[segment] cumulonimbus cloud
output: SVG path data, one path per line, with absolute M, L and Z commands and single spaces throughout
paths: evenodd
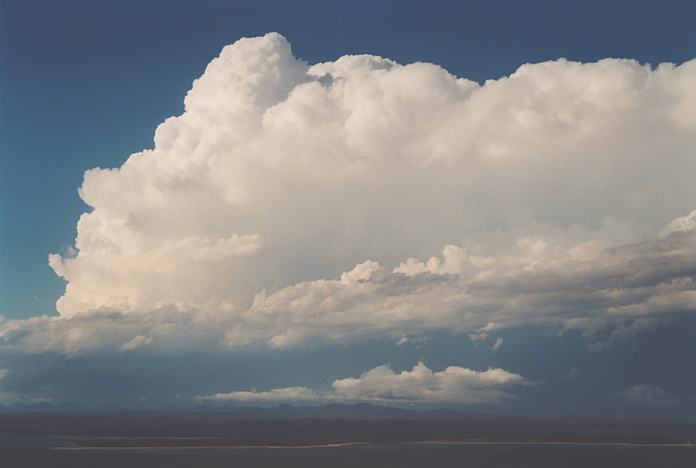
M 452 403 L 473 405 L 498 404 L 511 397 L 510 388 L 528 383 L 521 375 L 494 367 L 484 371 L 477 371 L 457 366 L 449 366 L 441 371 L 432 371 L 421 361 L 410 370 L 395 373 L 389 365 L 382 365 L 372 369 L 355 378 L 347 378 L 335 380 L 328 391 L 318 391 L 303 387 L 291 387 L 279 388 L 266 391 L 236 391 L 196 397 L 199 401 L 268 402 L 290 401 L 299 402 L 324 401 L 368 401 L 386 403 Z
M 78 220 L 74 255 L 50 255 L 50 265 L 67 283 L 57 306 L 60 316 L 1 321 L 0 342 L 3 347 L 32 352 L 55 350 L 68 353 L 107 347 L 129 351 L 216 343 L 233 347 L 261 342 L 279 348 L 316 340 L 342 340 L 379 335 L 397 338 L 445 327 L 487 336 L 489 331 L 529 323 L 581 330 L 587 337 L 631 335 L 670 313 L 696 310 L 694 202 L 696 198 L 696 61 L 652 67 L 629 60 L 608 59 L 586 64 L 563 60 L 523 65 L 513 75 L 479 85 L 426 62 L 403 65 L 377 56 L 344 56 L 333 62 L 310 65 L 295 58 L 285 37 L 272 34 L 236 41 L 211 62 L 185 98 L 185 112 L 159 125 L 152 149 L 131 155 L 120 168 L 87 170 L 79 195 L 92 209 Z

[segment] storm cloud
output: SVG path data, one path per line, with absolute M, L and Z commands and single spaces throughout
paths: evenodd
M 513 75 L 481 84 L 451 75 L 437 64 L 403 64 L 371 55 L 345 56 L 333 62 L 308 64 L 294 57 L 287 39 L 275 33 L 240 40 L 222 49 L 185 97 L 185 112 L 162 123 L 155 132 L 153 148 L 131 155 L 119 168 L 87 170 L 79 195 L 92 208 L 78 220 L 74 253 L 49 255 L 50 266 L 67 284 L 57 304 L 59 315 L 0 321 L 0 345 L 7 351 L 78 353 L 107 348 L 126 353 L 149 348 L 180 351 L 204 346 L 230 348 L 260 345 L 280 348 L 318 341 L 342 341 L 375 336 L 401 338 L 447 327 L 484 338 L 496 330 L 525 325 L 555 326 L 558 330 L 579 330 L 596 346 L 637 333 L 672 315 L 696 310 L 696 187 L 692 177 L 696 169 L 696 61 L 654 67 L 619 58 L 584 64 L 565 60 L 523 65 Z

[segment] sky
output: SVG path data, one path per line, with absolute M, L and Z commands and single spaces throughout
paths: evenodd
M 0 403 L 71 402 L 95 406 L 140 406 L 352 402 L 451 407 L 512 414 L 683 417 L 696 414 L 696 268 L 696 127 L 696 7 L 689 2 L 501 1 L 437 2 L 185 2 L 1 1 L 0 6 L 0 313 Z

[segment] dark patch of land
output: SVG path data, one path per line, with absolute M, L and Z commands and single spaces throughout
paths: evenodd
M 517 443 L 548 442 L 644 444 L 683 444 L 696 443 L 696 423 L 561 419 L 535 419 L 509 418 L 444 410 L 430 411 L 416 411 L 370 405 L 334 405 L 306 408 L 285 406 L 274 408 L 245 408 L 180 411 L 154 411 L 47 413 L 37 412 L 0 414 L 0 433 L 18 436 L 61 436 L 67 445 L 75 447 L 181 447 L 309 446 L 352 443 L 441 442 L 513 442 Z

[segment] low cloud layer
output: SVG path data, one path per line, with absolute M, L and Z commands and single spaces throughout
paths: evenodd
M 629 60 L 608 59 L 586 64 L 562 60 L 524 65 L 510 76 L 480 84 L 453 76 L 437 65 L 422 63 L 403 65 L 377 56 L 346 56 L 332 62 L 309 65 L 294 57 L 285 37 L 270 34 L 227 45 L 188 92 L 183 115 L 167 119 L 156 131 L 154 148 L 131 155 L 120 168 L 87 170 L 79 195 L 92 209 L 78 221 L 74 255 L 50 255 L 49 264 L 66 282 L 66 291 L 57 304 L 59 316 L 0 321 L 0 347 L 13 351 L 75 353 L 107 348 L 122 352 L 252 346 L 288 347 L 315 341 L 340 341 L 372 336 L 405 337 L 443 328 L 460 330 L 482 339 L 504 328 L 525 325 L 553 326 L 561 330 L 578 330 L 597 346 L 638 333 L 674 314 L 696 311 L 696 184 L 692 183 L 696 167 L 696 61 L 652 67 Z
M 267 391 L 236 391 L 198 397 L 198 401 L 271 402 L 352 401 L 366 401 L 386 403 L 451 403 L 473 405 L 498 404 L 512 397 L 508 389 L 524 384 L 525 380 L 522 376 L 497 368 L 492 368 L 485 371 L 477 371 L 456 366 L 449 366 L 442 371 L 434 372 L 421 362 L 415 365 L 411 371 L 394 372 L 389 365 L 382 365 L 368 371 L 356 378 L 347 378 L 334 380 L 329 391 L 317 391 L 304 387 L 292 387 L 280 388 Z

